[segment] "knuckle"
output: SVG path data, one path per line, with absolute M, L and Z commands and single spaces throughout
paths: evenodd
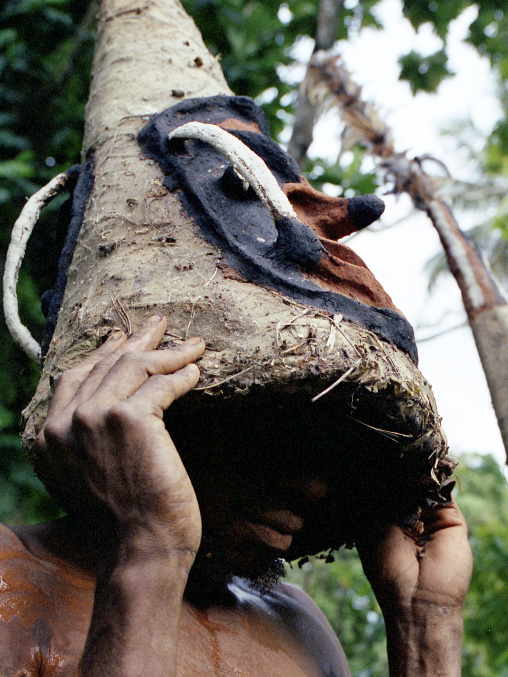
M 173 379 L 168 383 L 167 383 L 165 388 L 168 401 L 173 402 L 177 399 L 182 395 L 182 391 L 181 384 L 179 384 L 177 379 Z
M 94 364 L 90 370 L 89 375 L 93 375 L 100 371 L 104 371 L 106 369 L 110 368 L 115 362 L 117 358 L 113 355 L 109 355 Z
M 146 358 L 144 353 L 134 351 L 130 351 L 125 353 L 119 358 L 118 362 L 118 366 L 123 369 L 131 371 L 137 370 L 138 371 L 146 371 Z
M 110 427 L 118 428 L 136 424 L 140 417 L 139 408 L 133 407 L 128 400 L 116 403 L 109 408 L 105 416 L 105 422 Z
M 120 357 L 120 361 L 126 364 L 138 365 L 144 363 L 144 353 L 136 351 L 127 351 Z
M 76 368 L 67 371 L 60 375 L 56 381 L 55 387 L 55 391 L 61 388 L 67 388 L 67 387 L 75 384 L 79 379 L 79 375 Z
M 165 391 L 170 392 L 175 390 L 175 375 L 170 375 L 156 374 L 150 377 L 150 386 L 156 389 L 160 389 Z
M 36 439 L 36 444 L 39 449 L 43 448 L 48 444 L 52 446 L 58 445 L 64 442 L 67 436 L 68 432 L 67 426 L 61 418 L 57 417 L 46 423 Z
M 86 402 L 75 408 L 72 417 L 72 422 L 73 428 L 82 431 L 89 431 L 95 429 L 100 426 L 104 416 L 104 411 L 96 404 L 91 404 L 90 402 Z

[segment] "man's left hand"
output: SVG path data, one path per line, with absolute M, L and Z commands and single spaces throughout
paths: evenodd
M 429 510 L 421 516 L 425 529 L 419 537 L 396 525 L 389 526 L 384 533 L 369 541 L 368 537 L 357 543 L 364 570 L 384 612 L 395 606 L 406 607 L 418 602 L 462 609 L 472 570 L 472 557 L 467 535 L 467 526 L 464 517 L 455 502 L 448 506 Z
M 467 527 L 463 516 L 456 504 L 429 510 L 422 515 L 424 529 L 420 537 L 393 524 L 380 534 L 363 537 L 357 545 L 364 569 L 382 610 L 385 621 L 390 677 L 461 677 L 462 611 L 472 572 L 472 557 L 467 535 Z

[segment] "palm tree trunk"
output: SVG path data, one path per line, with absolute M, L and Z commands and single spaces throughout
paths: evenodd
M 508 456 L 508 305 L 500 305 L 493 308 L 485 310 L 473 318 L 469 320 L 488 385 L 502 438 Z

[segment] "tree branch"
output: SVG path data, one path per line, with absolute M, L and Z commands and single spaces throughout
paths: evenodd
M 479 254 L 462 232 L 451 210 L 442 196 L 440 182 L 423 170 L 423 162 L 434 158 L 408 158 L 405 153 L 397 153 L 394 148 L 391 130 L 379 117 L 374 106 L 363 99 L 361 89 L 352 79 L 350 74 L 335 54 L 318 53 L 313 56 L 315 87 L 327 90 L 331 103 L 340 109 L 346 128 L 346 135 L 354 141 L 361 141 L 379 162 L 378 166 L 385 173 L 385 179 L 393 181 L 393 193 L 409 193 L 416 208 L 426 212 L 438 233 L 447 258 L 448 265 L 460 289 L 463 301 L 489 387 L 505 447 L 508 455 L 508 363 L 505 355 L 508 351 L 508 306 Z
M 318 117 L 319 99 L 313 90 L 312 65 L 312 56 L 305 77 L 300 86 L 298 98 L 295 109 L 293 131 L 288 147 L 288 152 L 297 162 L 302 172 L 307 159 L 307 151 L 313 140 L 313 130 Z M 321 0 L 317 18 L 313 55 L 317 52 L 331 49 L 335 41 L 340 15 L 344 4 L 343 0 Z

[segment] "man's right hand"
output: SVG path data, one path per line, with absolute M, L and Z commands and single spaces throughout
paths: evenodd
M 201 522 L 198 504 L 190 480 L 163 422 L 163 412 L 172 402 L 192 389 L 198 381 L 200 370 L 192 363 L 204 352 L 204 341 L 194 338 L 172 349 L 156 350 L 166 328 L 166 319 L 157 315 L 129 339 L 120 331 L 114 332 L 104 344 L 79 365 L 62 376 L 54 394 L 45 424 L 38 438 L 39 454 L 50 453 L 59 465 L 64 467 L 79 507 L 79 496 L 85 496 L 100 517 L 100 525 L 107 539 L 114 533 L 138 549 L 188 552 L 192 559 L 199 546 L 201 535 Z

